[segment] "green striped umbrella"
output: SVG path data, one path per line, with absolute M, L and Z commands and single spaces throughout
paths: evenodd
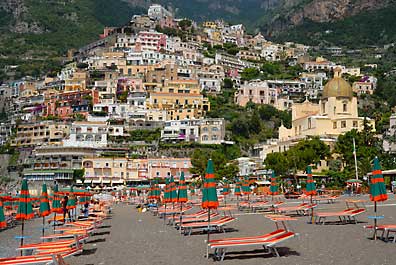
M 248 177 L 246 177 L 243 179 L 242 186 L 242 191 L 243 195 L 249 195 L 251 192 L 251 190 L 249 186 L 249 181 Z
M 242 195 L 241 188 L 241 183 L 238 177 L 235 182 L 234 195 L 238 197 Z
M 177 201 L 180 203 L 184 203 L 188 201 L 187 192 L 187 188 L 184 175 L 184 172 L 181 172 L 179 183 L 178 192 Z
M 75 209 L 76 207 L 76 198 L 74 193 L 74 189 L 72 185 L 70 188 L 69 196 L 66 208 L 69 210 L 71 209 Z
M 273 196 L 279 194 L 278 189 L 278 185 L 275 173 L 275 171 L 272 171 L 271 182 L 270 190 L 269 194 Z
M 150 188 L 149 193 L 147 198 L 150 199 L 154 199 L 155 195 L 153 194 L 155 194 L 155 190 L 154 183 L 151 182 L 150 184 Z
M 169 178 L 166 178 L 164 190 L 164 203 L 169 203 L 170 201 L 169 183 L 170 182 Z
M 0 229 L 6 228 L 7 224 L 5 218 L 3 206 L 3 202 L 1 198 L 0 199 Z
M 21 246 L 23 245 L 24 233 L 24 221 L 29 219 L 33 219 L 34 215 L 30 198 L 27 180 L 23 178 L 22 182 L 21 189 L 19 197 L 18 210 L 17 209 L 16 219 L 18 220 L 22 220 L 21 233 Z
M 174 178 L 175 177 L 171 176 L 169 184 L 170 200 L 170 202 L 175 203 L 173 202 L 177 202 L 178 198 L 177 200 L 177 192 L 176 183 L 174 182 Z
M 312 170 L 311 166 L 307 166 L 306 171 L 307 177 L 306 190 L 305 194 L 312 197 L 314 195 L 316 195 L 316 186 L 314 182 L 312 174 Z
M 42 186 L 42 191 L 40 199 L 40 216 L 44 217 L 49 215 L 51 213 L 50 208 L 48 196 L 47 189 L 47 185 L 44 183 Z
M 190 192 L 191 196 L 195 195 L 195 187 L 193 182 L 190 186 Z
M 208 233 L 207 242 L 209 242 L 210 234 L 210 210 L 213 209 L 217 209 L 219 205 L 219 202 L 217 196 L 217 189 L 216 191 L 217 184 L 215 179 L 213 163 L 211 159 L 209 159 L 207 165 L 206 173 L 204 181 L 203 193 L 202 200 L 202 204 L 201 204 L 203 209 L 208 209 Z
M 63 212 L 61 205 L 61 201 L 60 196 L 58 193 L 58 185 L 57 183 L 54 187 L 52 199 L 52 203 L 51 212 L 62 214 Z
M 50 208 L 49 200 L 48 198 L 47 187 L 45 183 L 42 186 L 42 192 L 40 198 L 40 207 L 39 209 L 40 215 L 43 219 L 42 218 L 43 224 L 42 234 L 44 237 L 45 223 L 45 216 L 47 216 L 51 213 Z
M 227 180 L 224 180 L 223 188 L 222 193 L 222 195 L 228 195 L 230 193 L 229 184 Z
M 316 195 L 316 186 L 314 182 L 312 174 L 312 170 L 311 166 L 307 166 L 306 171 L 307 177 L 306 190 L 305 194 L 309 196 L 310 196 L 310 202 L 312 205 L 312 199 L 313 195 Z M 311 207 L 311 223 L 314 223 L 314 209 L 315 208 Z
M 21 192 L 20 190 L 18 209 L 16 217 L 17 220 L 26 220 L 31 219 L 34 217 L 34 213 L 33 213 L 31 201 L 28 188 L 28 184 L 26 179 L 23 179 L 22 181 Z
M 154 199 L 159 200 L 160 198 L 161 193 L 158 182 L 158 179 L 155 179 L 154 182 Z
M 370 200 L 375 202 L 374 203 L 374 210 L 375 214 L 374 221 L 374 238 L 376 241 L 377 235 L 376 237 L 377 221 L 377 202 L 379 202 L 386 201 L 388 198 L 386 188 L 383 177 L 381 167 L 379 162 L 378 157 L 375 157 L 374 162 L 372 174 L 370 181 Z

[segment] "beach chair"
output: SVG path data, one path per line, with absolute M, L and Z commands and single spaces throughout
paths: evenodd
M 334 217 L 339 219 L 341 223 L 345 224 L 349 222 L 349 223 L 353 223 L 357 224 L 357 221 L 356 216 L 357 216 L 365 212 L 365 209 L 359 209 L 349 208 L 351 209 L 346 209 L 342 211 L 328 212 L 316 212 L 315 215 L 315 220 L 314 220 L 316 224 L 325 224 L 327 219 L 327 218 Z
M 214 258 L 217 260 L 223 261 L 228 249 L 232 248 L 251 247 L 255 247 L 259 246 L 264 248 L 267 252 L 265 253 L 273 253 L 275 256 L 280 257 L 279 253 L 276 247 L 281 243 L 289 239 L 293 238 L 298 235 L 293 232 L 285 232 L 270 238 L 264 239 L 259 239 L 261 238 L 249 240 L 231 241 L 218 242 L 210 244 L 210 248 L 214 250 Z
M 275 205 L 274 211 L 278 213 L 285 213 L 296 212 L 297 215 L 306 215 L 308 211 L 318 206 L 317 205 L 317 204 L 302 203 L 296 206 L 289 206 L 277 207 L 277 205 Z
M 388 242 L 390 233 L 396 233 L 396 224 L 385 224 L 383 225 L 377 225 L 376 230 L 375 232 L 377 233 L 378 231 L 382 232 L 381 237 L 384 241 Z M 370 229 L 374 229 L 374 226 L 372 225 L 368 225 L 370 226 L 364 226 L 364 228 Z M 396 234 L 394 234 L 392 242 L 395 243 L 396 243 Z
M 63 258 L 64 258 L 78 254 L 82 252 L 82 248 L 81 246 L 79 247 L 67 248 L 59 250 L 55 250 L 39 253 L 41 254 L 26 256 L 17 256 L 4 258 L 0 258 L 0 264 L 3 265 L 23 265 L 32 264 L 36 265 L 47 264 L 57 264 L 55 256 L 59 255 Z
M 207 214 L 200 217 L 186 218 L 182 218 L 182 224 L 198 222 L 204 222 L 208 221 L 208 213 L 205 213 Z M 211 213 L 210 216 L 211 219 L 218 217 L 220 215 L 217 213 Z M 180 224 L 180 220 L 178 219 L 177 218 L 174 222 L 175 225 L 179 225 Z
M 234 217 L 224 216 L 226 217 L 222 217 L 219 219 L 208 222 L 195 222 L 191 223 L 181 224 L 180 227 L 185 235 L 189 235 L 190 236 L 193 230 L 196 229 L 203 229 L 201 230 L 210 229 L 214 229 L 221 232 L 225 232 L 224 226 L 231 222 L 232 222 L 236 219 Z

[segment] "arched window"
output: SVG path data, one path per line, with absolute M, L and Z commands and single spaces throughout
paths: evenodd
M 347 108 L 347 103 L 345 102 L 343 102 L 343 112 L 347 112 L 348 111 Z

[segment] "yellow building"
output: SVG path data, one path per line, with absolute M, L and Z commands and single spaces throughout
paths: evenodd
M 64 90 L 67 91 L 81 91 L 86 89 L 87 79 L 87 72 L 83 71 L 79 72 L 74 72 L 71 77 L 65 80 L 65 86 Z
M 317 136 L 331 138 L 336 138 L 340 135 L 354 129 L 359 131 L 363 130 L 364 117 L 358 117 L 358 111 L 357 98 L 353 96 L 352 88 L 348 82 L 341 78 L 341 69 L 337 67 L 334 71 L 334 78 L 327 83 L 323 90 L 323 95 L 318 105 L 307 101 L 292 106 L 292 128 L 288 129 L 281 125 L 279 131 L 279 141 L 282 142 L 309 137 L 310 136 Z M 367 121 L 374 130 L 375 127 L 375 121 L 367 118 Z
M 149 71 L 153 71 L 155 67 L 155 65 L 118 65 L 117 67 L 120 72 L 120 75 L 134 77 L 139 78 L 143 78 Z
M 168 118 L 173 119 L 184 119 L 188 117 L 188 119 L 193 118 L 201 118 L 206 112 L 210 110 L 210 105 L 209 100 L 200 94 L 200 88 L 198 82 L 195 80 L 179 80 L 166 82 L 165 87 L 158 87 L 151 91 L 148 99 L 147 100 L 147 107 L 150 109 L 154 109 L 167 110 Z

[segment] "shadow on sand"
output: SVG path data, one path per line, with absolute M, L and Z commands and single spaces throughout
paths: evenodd
M 257 250 L 247 251 L 233 251 L 227 252 L 225 257 L 224 260 L 238 260 L 253 259 L 264 258 L 268 259 L 273 258 L 277 258 L 274 254 L 270 253 L 263 252 L 263 250 L 261 249 L 255 249 Z M 277 249 L 281 257 L 294 256 L 300 256 L 300 253 L 295 251 L 290 250 L 290 248 L 286 247 L 278 247 Z M 212 254 L 212 258 L 215 259 L 215 258 Z

